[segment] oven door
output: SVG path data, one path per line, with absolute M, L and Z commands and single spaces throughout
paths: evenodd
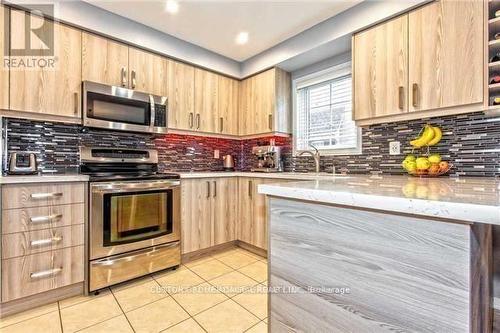
M 176 180 L 162 180 L 158 181 L 122 182 L 91 183 L 90 215 L 90 238 L 91 248 L 90 259 L 95 259 L 179 240 L 180 236 L 180 182 Z

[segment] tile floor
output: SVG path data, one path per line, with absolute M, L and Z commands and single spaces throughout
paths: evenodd
M 107 333 L 150 332 L 163 332 L 167 333 L 182 332 L 190 333 L 205 332 L 247 332 L 252 333 L 267 332 L 267 263 L 266 259 L 239 248 L 235 248 L 190 262 L 174 271 L 160 272 L 131 282 L 108 288 L 96 296 L 78 296 L 0 319 L 0 332 L 5 333 L 14 333 L 99 332 Z

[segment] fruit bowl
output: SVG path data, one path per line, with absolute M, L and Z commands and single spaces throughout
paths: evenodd
M 434 173 L 429 173 L 429 171 L 427 170 L 417 170 L 414 172 L 408 172 L 408 174 L 415 177 L 428 178 L 433 178 L 445 175 L 452 169 L 453 165 L 454 164 L 448 163 L 446 168 L 440 168 L 438 172 Z

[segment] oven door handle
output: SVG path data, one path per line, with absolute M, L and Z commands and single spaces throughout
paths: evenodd
M 171 248 L 175 247 L 180 245 L 179 241 L 174 242 L 155 246 L 151 248 L 144 249 L 132 252 L 132 254 L 128 253 L 125 253 L 121 255 L 117 255 L 110 258 L 105 258 L 93 261 L 91 262 L 92 266 L 111 266 L 117 263 L 125 261 L 131 261 L 140 256 L 149 256 L 154 257 L 160 249 Z
M 161 182 L 148 184 L 140 183 L 100 183 L 92 186 L 92 193 L 112 193 L 131 192 L 129 193 L 137 192 L 150 191 L 163 190 L 167 190 L 176 188 L 180 186 L 180 181 L 165 181 Z

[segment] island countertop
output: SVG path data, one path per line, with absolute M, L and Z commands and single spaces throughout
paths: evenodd
M 483 178 L 462 177 L 420 178 L 405 176 L 385 176 L 352 175 L 318 180 L 281 183 L 259 185 L 259 193 L 279 197 L 322 203 L 409 214 L 471 222 L 476 222 L 500 225 L 500 183 L 499 179 L 487 177 Z

